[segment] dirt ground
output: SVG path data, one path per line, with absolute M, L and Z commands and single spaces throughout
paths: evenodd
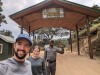
M 77 53 L 75 52 L 71 53 L 69 52 L 65 52 L 63 55 L 59 54 L 57 56 L 57 64 L 56 71 L 56 75 L 100 75 L 100 60 L 93 58 L 95 59 L 90 59 L 89 56 L 85 55 L 80 54 L 82 55 L 77 55 Z M 40 55 L 43 56 L 43 52 L 42 51 Z

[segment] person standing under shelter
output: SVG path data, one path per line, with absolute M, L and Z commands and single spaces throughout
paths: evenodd
M 31 65 L 30 61 L 26 60 L 25 59 L 26 56 L 29 52 L 32 44 L 31 39 L 27 34 L 20 34 L 17 38 L 15 43 L 14 44 L 14 56 L 5 60 L 1 61 L 0 62 L 0 75 L 32 75 L 31 66 Z
M 59 46 L 60 48 L 54 46 L 54 40 L 50 40 L 50 42 L 49 46 L 45 48 L 44 59 L 46 63 L 46 75 L 55 75 L 56 69 L 56 57 L 57 53 L 64 54 L 64 49 L 60 41 Z
M 45 69 L 44 62 L 43 58 L 42 58 L 39 56 L 40 52 L 40 48 L 37 46 L 36 45 L 33 49 L 33 51 L 32 56 L 31 56 L 28 58 L 26 59 L 29 60 L 31 62 L 32 74 L 35 75 L 45 75 Z

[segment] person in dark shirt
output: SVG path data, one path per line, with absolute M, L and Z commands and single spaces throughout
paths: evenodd
M 31 56 L 26 60 L 29 60 L 31 63 L 31 67 L 33 75 L 45 75 L 45 68 L 43 58 L 39 57 L 40 52 L 40 48 L 38 46 L 33 49 L 33 53 L 32 56 Z
M 61 42 L 58 43 L 58 47 L 55 47 L 54 44 L 54 40 L 50 40 L 50 43 L 48 47 L 45 47 L 44 58 L 44 60 L 46 64 L 46 73 L 45 71 L 46 75 L 55 75 L 56 71 L 56 61 L 57 53 L 64 54 L 64 50 L 63 46 Z

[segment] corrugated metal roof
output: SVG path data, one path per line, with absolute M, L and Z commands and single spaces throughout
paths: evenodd
M 15 39 L 11 37 L 0 34 L 0 38 L 9 43 L 14 43 L 15 41 Z

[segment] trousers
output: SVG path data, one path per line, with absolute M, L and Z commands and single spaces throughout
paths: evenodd
M 48 62 L 47 69 L 47 74 L 45 75 L 55 75 L 56 71 L 56 62 L 51 62 L 53 63 Z

